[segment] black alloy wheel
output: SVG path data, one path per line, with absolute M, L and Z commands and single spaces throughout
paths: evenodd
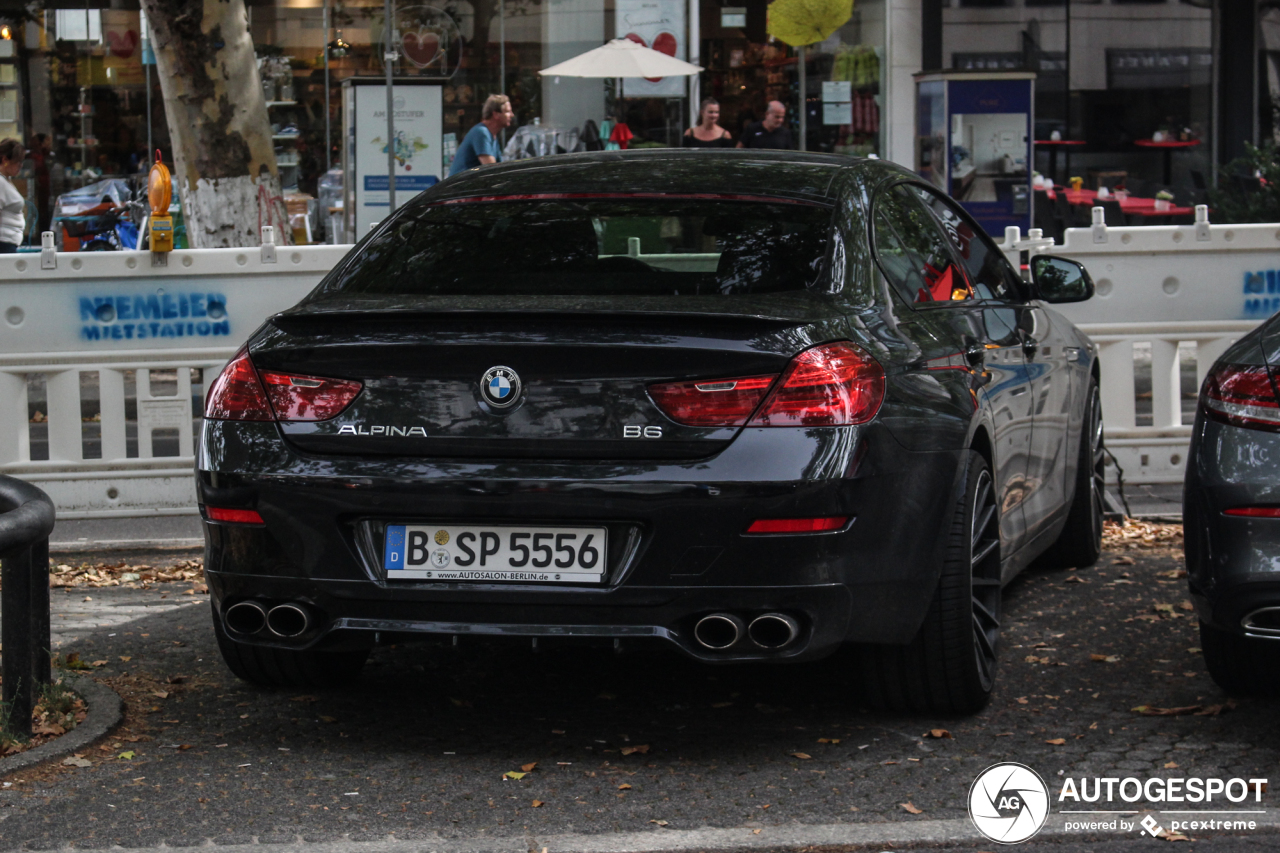
M 980 454 L 969 450 L 963 458 L 964 489 L 951 518 L 944 562 L 930 608 L 916 637 L 906 646 L 867 644 L 859 649 L 859 668 L 866 699 L 875 707 L 896 711 L 963 714 L 979 712 L 986 704 L 996 677 L 1001 608 L 999 510 L 988 464 Z
M 970 571 L 974 651 L 982 690 L 989 694 L 994 684 L 997 661 L 997 646 L 1000 630 L 1000 607 L 1001 597 L 998 516 L 992 479 L 989 471 L 984 466 L 978 475 L 970 527 Z
M 1095 564 L 1101 553 L 1104 515 L 1106 454 L 1100 394 L 1097 381 L 1091 378 L 1087 394 L 1088 406 L 1085 414 L 1075 481 L 1075 491 L 1067 521 L 1057 540 L 1037 561 L 1036 565 L 1043 568 L 1085 568 Z

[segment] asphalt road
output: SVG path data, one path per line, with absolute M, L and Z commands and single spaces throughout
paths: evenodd
M 1275 776 L 1280 750 L 1276 701 L 1243 699 L 1232 709 L 1204 671 L 1193 617 L 1179 606 L 1186 596 L 1179 552 L 1167 550 L 1108 552 L 1095 570 L 1026 574 L 1006 590 L 1003 658 L 997 689 L 988 710 L 969 718 L 899 716 L 866 711 L 842 658 L 799 667 L 706 668 L 662 649 L 515 645 L 475 640 L 377 649 L 357 686 L 335 692 L 267 691 L 237 682 L 222 665 L 213 643 L 207 601 L 188 584 L 146 590 L 102 589 L 53 591 L 61 653 L 76 652 L 127 699 L 128 716 L 114 737 L 84 753 L 91 767 L 52 766 L 4 777 L 0 797 L 0 848 L 188 846 L 210 839 L 222 846 L 304 840 L 332 847 L 389 839 L 445 847 L 516 838 L 522 851 L 568 836 L 597 839 L 603 850 L 621 833 L 672 838 L 672 849 L 712 849 L 723 842 L 698 842 L 694 830 L 733 830 L 747 847 L 795 847 L 812 829 L 812 843 L 839 844 L 841 830 L 874 830 L 901 846 L 912 841 L 912 828 L 967 826 L 965 801 L 975 776 L 996 761 L 1018 761 L 1037 769 L 1054 792 L 1063 776 Z M 1280 848 L 1280 837 L 1263 830 L 1233 838 L 1195 832 L 1211 849 L 1248 851 Z M 1095 843 L 1071 835 L 1023 847 L 1118 849 L 1152 841 L 1134 836 Z M 1198 706 L 1214 715 L 1144 716 L 1131 709 L 1142 705 L 1165 708 Z M 996 845 L 958 840 L 954 849 L 991 850 Z M 1270 792 L 1259 807 L 1274 828 Z M 943 728 L 951 737 L 921 736 Z

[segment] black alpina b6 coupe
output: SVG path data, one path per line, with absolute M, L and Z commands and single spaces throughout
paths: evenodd
M 265 321 L 210 386 L 196 464 L 215 634 L 234 674 L 259 684 L 318 685 L 354 678 L 376 642 L 468 635 L 666 643 L 705 663 L 815 660 L 844 648 L 856 665 L 866 704 L 893 709 L 968 713 L 984 706 L 996 675 L 1003 584 L 1032 562 L 1082 567 L 1096 561 L 1101 542 L 1103 451 L 1095 345 L 1050 305 L 1089 299 L 1094 285 L 1075 261 L 1034 255 L 1026 282 L 963 209 L 913 174 L 886 162 L 783 152 L 662 150 L 561 156 L 476 169 L 435 185 L 389 216 L 296 306 Z

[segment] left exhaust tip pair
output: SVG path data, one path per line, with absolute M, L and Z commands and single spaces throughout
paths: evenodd
M 248 636 L 259 634 L 265 631 L 277 637 L 288 639 L 297 637 L 307 632 L 315 621 L 307 605 L 290 602 L 283 603 L 272 606 L 253 600 L 245 600 L 230 606 L 223 614 L 224 624 L 230 633 Z

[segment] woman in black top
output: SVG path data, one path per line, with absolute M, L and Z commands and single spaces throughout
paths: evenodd
M 719 125 L 720 105 L 714 98 L 706 98 L 701 103 L 699 124 L 686 131 L 683 138 L 683 147 L 700 148 L 732 148 L 734 143 L 729 132 Z

